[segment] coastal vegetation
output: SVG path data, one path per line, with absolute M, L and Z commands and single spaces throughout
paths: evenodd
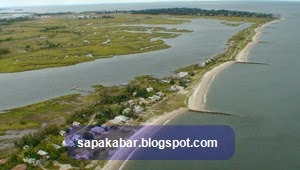
M 181 34 L 190 32 L 190 30 L 185 30 L 169 29 L 162 27 L 156 25 L 161 24 L 180 24 L 189 20 L 175 19 L 171 17 L 124 14 L 116 14 L 111 17 L 104 17 L 100 14 L 88 13 L 83 14 L 63 14 L 36 16 L 34 20 L 13 19 L 10 24 L 1 26 L 0 39 L 0 72 L 16 72 L 53 67 L 72 65 L 83 62 L 90 61 L 100 58 L 105 58 L 127 54 L 140 53 L 169 48 L 170 46 L 164 43 L 164 39 L 175 38 Z M 147 26 L 140 25 L 145 23 Z
M 33 14 L 31 17 L 22 17 L 7 19 L 1 19 L 0 43 L 1 47 L 0 54 L 0 72 L 16 72 L 53 67 L 72 65 L 97 59 L 123 55 L 128 54 L 140 53 L 171 48 L 164 41 L 164 39 L 175 38 L 181 34 L 190 32 L 193 30 L 186 30 L 168 29 L 157 25 L 165 24 L 174 25 L 189 21 L 189 19 L 196 19 L 203 18 L 230 21 L 223 24 L 230 26 L 237 26 L 242 23 L 247 22 L 255 23 L 259 20 L 268 20 L 276 18 L 271 14 L 258 13 L 239 11 L 217 10 L 208 10 L 193 8 L 171 8 L 169 9 L 153 9 L 133 11 L 92 12 L 74 13 Z
M 235 17 L 245 17 L 264 18 L 274 18 L 274 14 L 259 13 L 243 11 L 239 11 L 223 10 L 225 9 L 219 10 L 213 10 L 215 9 L 210 10 L 197 8 L 162 8 L 160 9 L 152 9 L 138 10 L 134 10 L 130 11 L 130 13 L 137 14 L 152 14 L 159 15 L 163 14 L 176 15 L 189 15 L 208 16 L 216 16 Z
M 228 40 L 228 47 L 225 52 L 207 60 L 203 63 L 199 63 L 176 70 L 173 76 L 162 78 L 157 78 L 149 76 L 140 76 L 131 81 L 126 85 L 113 87 L 95 86 L 95 92 L 86 96 L 74 95 L 66 96 L 32 105 L 7 111 L 6 113 L 0 114 L 0 134 L 4 134 L 8 130 L 16 130 L 41 127 L 40 130 L 37 134 L 28 135 L 14 141 L 17 147 L 8 151 L 5 155 L 0 155 L 0 157 L 7 157 L 7 153 L 13 155 L 3 167 L 9 169 L 18 164 L 22 163 L 22 158 L 33 158 L 40 159 L 40 156 L 35 153 L 40 150 L 45 150 L 50 156 L 49 160 L 44 161 L 43 166 L 50 169 L 56 167 L 52 162 L 57 161 L 62 164 L 70 164 L 81 169 L 91 169 L 98 165 L 103 165 L 105 161 L 100 161 L 89 168 L 85 167 L 91 163 L 90 161 L 76 161 L 68 157 L 65 148 L 55 149 L 52 144 L 60 145 L 64 138 L 58 134 L 59 130 L 67 130 L 71 123 L 77 121 L 84 125 L 92 124 L 93 126 L 97 126 L 109 121 L 120 114 L 133 119 L 132 124 L 138 124 L 145 121 L 154 116 L 161 115 L 181 107 L 185 107 L 189 93 L 205 73 L 215 67 L 227 61 L 232 61 L 238 52 L 250 42 L 255 33 L 254 29 L 265 23 L 274 19 L 269 17 L 248 17 L 206 16 L 187 16 L 179 15 L 174 19 L 166 18 L 159 15 L 149 16 L 143 14 L 139 14 L 143 19 L 139 20 L 135 20 L 136 16 L 131 14 L 126 14 L 129 20 L 121 17 L 109 18 L 113 20 L 117 19 L 117 25 L 113 24 L 107 28 L 103 28 L 107 32 L 120 30 L 124 36 L 124 30 L 135 31 L 131 34 L 127 31 L 129 38 L 127 41 L 135 41 L 138 36 L 144 37 L 147 43 L 153 44 L 149 40 L 149 35 L 145 35 L 149 28 L 138 26 L 121 26 L 118 24 L 129 22 L 151 24 L 161 24 L 165 22 L 169 24 L 176 24 L 187 21 L 188 19 L 203 18 L 219 19 L 232 22 L 249 22 L 253 24 L 248 28 L 239 32 Z M 67 31 L 69 25 L 59 26 L 53 26 L 53 23 L 61 22 L 60 19 L 46 20 L 44 22 L 52 23 L 52 26 L 49 25 L 40 27 L 36 25 L 36 21 L 30 21 L 32 25 L 29 29 L 38 30 L 42 32 L 46 32 L 49 37 L 59 34 L 61 39 L 68 38 L 68 36 L 63 36 Z M 189 32 L 189 30 L 183 30 L 169 29 L 158 27 L 155 28 L 151 27 L 152 31 L 151 36 L 172 38 L 179 35 L 177 33 Z M 57 51 L 66 44 L 58 40 L 48 40 L 47 45 L 43 47 L 48 50 L 53 48 Z M 141 102 L 154 96 L 160 92 L 163 94 L 161 98 L 151 103 Z M 38 48 L 38 44 L 29 44 L 25 46 L 27 52 L 33 51 Z M 90 19 L 78 19 L 75 21 L 85 26 L 90 23 Z M 133 112 L 134 105 L 140 105 L 143 109 L 142 113 Z M 6 54 L 2 55 L 0 61 L 7 58 L 11 58 L 10 54 L 13 53 L 13 49 L 9 49 L 10 53 Z M 83 46 L 80 42 L 86 38 L 80 40 L 76 46 L 76 39 L 71 39 L 76 47 Z M 110 36 L 111 41 L 117 41 L 113 32 Z M 24 54 L 24 58 L 31 64 L 29 55 Z M 37 50 L 37 60 L 43 54 Z M 187 73 L 187 75 L 182 77 L 177 75 L 181 73 Z M 93 49 L 93 46 L 88 46 L 82 49 Z M 37 64 L 41 65 L 44 60 L 40 60 Z M 46 127 L 40 126 L 44 123 L 48 123 Z M 123 112 L 129 107 L 130 112 Z M 29 165 L 34 170 L 39 168 Z M 27 145 L 29 149 L 21 149 Z M 164 41 L 155 43 L 160 44 L 164 44 Z M 88 29 L 85 29 L 83 33 L 85 35 Z M 43 66 L 49 67 L 48 63 Z M 84 60 L 77 60 L 80 62 L 86 61 Z M 11 66 L 7 66 L 6 69 L 11 68 Z M 92 37 L 88 42 L 92 42 Z M 75 34 L 81 35 L 81 32 Z M 18 39 L 16 36 L 12 39 Z M 20 37 L 25 35 L 19 34 Z M 27 27 L 19 27 L 24 29 Z M 112 50 L 108 48 L 107 51 Z M 71 63 L 64 63 L 67 65 Z

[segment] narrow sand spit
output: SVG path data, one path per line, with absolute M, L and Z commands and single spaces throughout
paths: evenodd
M 198 84 L 194 89 L 193 93 L 191 95 L 188 100 L 188 108 L 191 110 L 200 111 L 204 111 L 206 110 L 205 106 L 206 102 L 206 97 L 209 90 L 210 85 L 213 81 L 216 75 L 229 66 L 234 63 L 236 62 L 234 61 L 231 61 L 227 62 L 217 66 L 210 71 L 206 72 Z M 256 34 L 253 37 L 251 42 L 236 55 L 236 61 L 241 62 L 247 62 L 247 58 L 251 49 L 259 42 L 260 35 L 262 34 L 261 30 L 267 26 L 267 25 L 280 21 L 281 19 L 280 20 L 276 20 L 265 24 L 260 27 L 255 29 Z

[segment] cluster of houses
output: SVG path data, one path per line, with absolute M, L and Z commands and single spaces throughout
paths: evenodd
M 36 153 L 41 156 L 42 159 L 31 158 L 27 157 L 26 159 L 24 156 L 23 161 L 26 163 L 31 164 L 35 166 L 37 166 L 41 164 L 42 162 L 42 160 L 50 159 L 50 156 L 46 151 L 40 150 Z M 28 148 L 25 146 L 24 146 L 24 147 Z
M 185 78 L 190 74 L 187 72 L 180 72 L 176 74 L 173 76 L 173 77 L 177 79 Z
M 126 114 L 133 112 L 133 113 L 138 114 L 143 113 L 143 112 L 145 109 L 145 107 L 155 103 L 155 102 L 160 101 L 163 97 L 164 96 L 163 92 L 159 91 L 160 92 L 157 92 L 151 96 L 150 96 L 147 98 L 145 98 L 141 97 L 135 100 L 130 100 L 124 103 L 125 106 L 128 106 L 122 112 L 123 115 Z M 147 87 L 146 90 L 149 93 L 154 92 L 154 88 L 152 87 Z M 135 92 L 131 95 L 136 96 L 137 93 Z
M 80 15 L 76 16 L 72 16 L 69 18 L 78 19 L 93 19 L 108 18 L 114 18 L 114 16 L 106 15 L 100 15 L 102 16 L 95 15 L 91 16 L 87 15 Z
M 114 118 L 115 119 L 110 120 L 106 123 L 102 124 L 101 126 L 97 126 L 93 127 L 89 130 L 87 131 L 94 135 L 94 137 L 96 137 L 103 134 L 109 134 L 109 130 L 111 130 L 112 126 L 117 125 L 123 125 L 131 120 L 130 118 L 123 115 L 119 115 Z M 66 139 L 62 141 L 62 146 L 67 147 L 75 147 L 78 141 L 81 140 L 85 140 L 80 134 L 74 133 L 76 134 L 66 137 Z M 72 127 L 69 128 L 70 132 L 74 131 L 77 128 L 81 126 L 79 122 L 73 122 Z M 61 130 L 60 133 L 61 136 L 66 136 L 67 134 L 67 132 L 63 130 Z
M 209 64 L 213 62 L 214 61 L 216 60 L 213 58 L 209 59 L 207 59 L 203 62 L 202 62 L 201 66 L 204 67 Z

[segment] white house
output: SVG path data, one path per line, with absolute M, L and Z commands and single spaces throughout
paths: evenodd
M 41 164 L 41 161 L 39 160 L 34 159 L 36 158 L 23 158 L 23 161 L 26 163 L 31 164 L 36 166 Z
M 26 145 L 22 147 L 24 148 L 22 149 L 26 150 L 30 148 L 28 145 Z
M 160 96 L 154 95 L 148 98 L 152 101 L 158 101 L 162 98 Z
M 127 103 L 127 105 L 132 106 L 136 103 L 132 100 L 129 100 Z
M 133 110 L 131 108 L 127 108 L 123 110 L 122 113 L 123 114 L 127 114 L 131 112 Z
M 61 136 L 65 136 L 66 135 L 66 131 L 62 130 L 61 129 L 60 134 Z
M 172 81 L 169 79 L 163 79 L 162 82 L 165 83 L 170 83 Z
M 177 77 L 182 78 L 186 77 L 186 75 L 187 77 L 189 73 L 187 72 L 179 72 L 177 75 Z
M 63 140 L 62 142 L 62 146 L 65 147 L 75 147 L 75 143 L 70 139 L 66 139 L 68 140 Z
M 87 40 L 84 40 L 83 43 L 91 43 Z
M 39 150 L 37 153 L 38 155 L 43 156 L 47 156 L 48 154 L 48 153 L 42 150 Z
M 115 119 L 116 120 L 120 120 L 120 121 L 125 123 L 126 122 L 130 119 L 129 118 L 123 115 L 118 115 L 120 116 L 116 116 Z
M 170 91 L 179 91 L 184 89 L 184 87 L 176 85 L 172 85 L 170 88 Z
M 117 119 L 111 119 L 113 120 L 109 120 L 109 122 L 115 125 L 122 125 L 123 123 L 121 120 Z
M 164 94 L 160 91 L 156 93 L 158 96 L 163 97 Z
M 154 91 L 154 88 L 150 87 L 149 87 L 147 88 L 146 89 L 146 90 L 148 93 Z
M 135 113 L 141 113 L 144 109 L 139 105 L 135 105 L 134 108 Z
M 56 150 L 57 148 L 57 150 L 61 148 L 61 146 L 56 144 L 52 143 L 52 145 Z
M 79 122 L 74 121 L 72 125 L 75 127 L 77 127 L 81 125 L 81 123 Z

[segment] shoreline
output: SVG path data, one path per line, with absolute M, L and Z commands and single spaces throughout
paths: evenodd
M 193 93 L 194 97 L 193 96 L 194 102 L 194 107 L 196 107 L 198 95 L 202 95 L 202 100 L 205 104 L 202 103 L 200 107 L 205 108 L 206 96 L 207 93 L 209 89 L 210 85 L 213 81 L 216 75 L 219 73 L 228 66 L 234 63 L 235 61 L 224 62 L 224 60 L 216 63 L 208 67 L 208 69 L 206 68 L 204 72 L 198 75 L 198 77 L 202 77 L 199 82 L 198 78 L 193 80 L 194 81 L 195 81 L 192 86 L 190 86 L 189 90 Z M 191 108 L 180 108 L 169 112 L 166 112 L 158 116 L 154 116 L 150 117 L 147 121 L 142 124 L 145 125 L 164 125 L 174 118 L 188 111 Z M 111 169 L 114 167 L 113 169 L 121 169 L 126 165 L 127 161 L 127 160 L 123 161 L 108 161 L 106 165 L 104 165 L 103 169 Z M 151 133 L 152 132 L 146 129 L 148 128 L 144 128 L 137 132 L 133 136 L 135 135 Z M 190 99 L 189 95 L 185 95 L 185 100 Z M 135 152 L 133 151 L 134 152 L 129 152 L 131 156 Z M 260 28 L 260 25 L 256 25 L 256 27 Z M 247 42 L 246 46 L 248 46 L 250 42 Z M 118 153 L 122 154 L 122 152 L 115 151 Z M 188 103 L 189 107 L 190 107 L 190 100 Z M 256 30 L 254 27 L 251 31 Z M 115 157 L 119 157 L 117 153 Z M 241 51 L 244 51 L 245 46 Z M 245 42 L 244 40 L 244 44 L 247 40 L 248 36 Z M 253 36 L 257 35 L 257 33 Z M 241 53 L 240 51 L 239 54 Z
M 251 49 L 259 42 L 261 34 L 262 34 L 262 29 L 269 25 L 280 21 L 284 19 L 277 19 L 279 20 L 275 20 L 266 23 L 257 28 L 254 29 L 255 34 L 252 38 L 252 41 L 249 43 L 240 51 L 238 53 L 236 56 L 234 61 L 229 61 L 221 64 L 215 67 L 211 70 L 205 73 L 198 83 L 194 88 L 192 93 L 188 99 L 188 107 L 190 110 L 201 111 L 205 111 L 206 109 L 206 105 L 205 107 L 207 96 L 207 92 L 208 94 L 211 85 L 217 75 L 225 69 L 236 62 L 247 62 L 247 58 L 249 55 Z
M 189 110 L 186 108 L 180 108 L 170 112 L 154 117 L 152 117 L 141 125 L 163 125 L 163 126 L 169 122 L 169 121 L 178 116 L 187 112 Z M 124 168 L 128 162 L 131 156 L 136 150 L 137 149 L 133 149 L 130 153 L 126 160 L 109 160 L 102 169 L 103 170 L 107 170 L 118 169 L 120 170 Z M 132 138 L 137 136 L 141 136 L 145 134 L 149 135 L 154 133 L 156 133 L 151 131 L 152 129 L 147 128 L 147 126 L 139 130 L 129 138 Z M 119 158 L 117 157 L 122 157 L 122 154 L 129 154 L 127 153 L 121 149 L 116 151 L 113 156 L 114 157 Z
M 259 27 L 254 29 L 255 34 L 252 38 L 252 41 L 247 44 L 241 51 L 239 51 L 234 60 L 235 61 L 231 61 L 225 62 L 215 67 L 211 70 L 205 73 L 200 80 L 196 86 L 192 90 L 192 94 L 188 98 L 188 109 L 184 108 L 181 108 L 154 118 L 149 119 L 150 125 L 155 123 L 159 123 L 164 125 L 168 123 L 172 119 L 181 114 L 189 110 L 194 110 L 205 111 L 206 107 L 205 108 L 206 102 L 206 97 L 212 83 L 217 75 L 225 69 L 236 62 L 247 62 L 247 58 L 251 49 L 259 42 L 260 37 L 262 33 L 262 29 L 269 25 L 282 20 L 283 19 L 278 19 L 264 24 Z M 101 170 L 106 170 L 115 169 L 122 170 L 127 164 L 128 160 L 109 160 Z M 136 133 L 142 133 L 140 130 Z M 134 150 L 130 155 L 134 153 Z

